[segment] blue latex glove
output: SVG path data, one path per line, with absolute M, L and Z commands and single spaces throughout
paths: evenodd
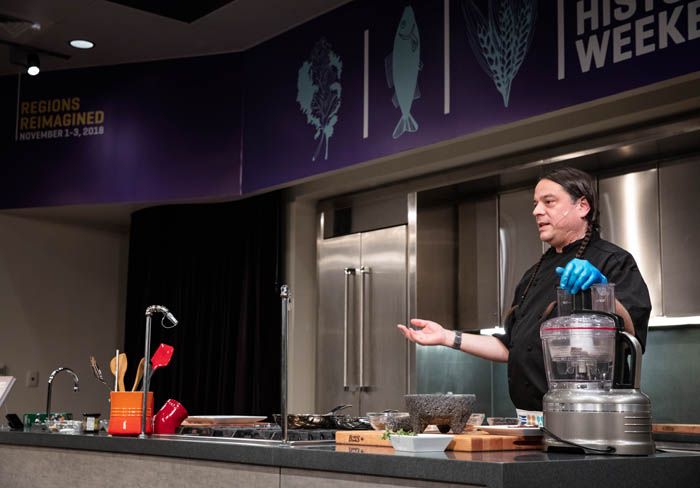
M 556 267 L 556 272 L 561 276 L 560 283 L 560 287 L 567 290 L 570 294 L 575 294 L 580 291 L 588 289 L 591 285 L 599 283 L 604 284 L 608 283 L 607 278 L 593 265 L 589 261 L 575 258 L 570 261 L 564 268 L 560 267 Z

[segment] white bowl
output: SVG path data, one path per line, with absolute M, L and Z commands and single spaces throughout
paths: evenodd
M 452 440 L 454 436 L 441 434 L 419 434 L 414 436 L 404 435 L 396 435 L 394 434 L 389 436 L 393 447 L 396 451 L 419 452 L 427 452 L 444 451 Z

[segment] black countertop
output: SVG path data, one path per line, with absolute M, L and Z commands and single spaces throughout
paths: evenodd
M 469 483 L 497 488 L 544 486 L 563 486 L 567 488 L 672 486 L 700 486 L 700 455 L 689 453 L 658 453 L 652 456 L 634 457 L 548 453 L 540 451 L 449 452 L 439 453 L 400 453 L 388 448 L 335 445 L 299 447 L 244 445 L 220 440 L 215 442 L 204 438 L 193 440 L 154 437 L 147 439 L 101 435 L 64 435 L 60 434 L 0 431 L 0 444 L 5 444 L 158 456 L 249 464 L 284 468 L 303 469 L 458 483 Z

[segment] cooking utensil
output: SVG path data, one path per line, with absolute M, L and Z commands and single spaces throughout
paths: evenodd
M 288 427 L 291 429 L 332 429 L 336 428 L 334 418 L 336 413 L 344 409 L 351 407 L 352 405 L 346 404 L 337 406 L 327 413 L 323 414 L 288 414 Z M 281 418 L 280 414 L 273 414 L 273 418 L 278 425 L 281 425 Z
M 346 415 L 336 415 L 332 417 L 335 428 L 339 430 L 368 430 L 372 429 L 372 426 L 368 418 L 369 417 L 358 417 Z
M 117 349 L 116 352 L 115 356 L 110 362 L 110 370 L 112 373 L 114 377 L 114 391 L 118 391 L 118 377 L 117 379 L 118 371 L 118 361 L 117 361 L 119 354 L 119 349 Z
M 173 346 L 161 343 L 151 358 L 151 363 L 152 367 L 150 373 L 152 374 L 161 367 L 168 365 L 172 357 L 174 350 Z
M 145 363 L 145 358 L 141 358 L 141 359 L 138 365 L 134 381 L 133 386 L 131 391 L 133 392 L 137 390 L 139 384 L 143 376 L 144 369 Z
M 115 377 L 117 381 L 117 387 L 116 391 L 125 391 L 124 378 L 125 373 L 127 368 L 127 358 L 125 353 L 121 353 L 114 357 L 110 362 L 110 368 Z
M 106 386 L 110 391 L 112 390 L 111 386 L 107 383 L 103 376 L 103 374 L 94 356 L 90 356 L 90 362 L 91 368 L 96 379 Z

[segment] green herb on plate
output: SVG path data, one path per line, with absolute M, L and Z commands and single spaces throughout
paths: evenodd
M 389 440 L 392 435 L 405 436 L 414 436 L 417 434 L 416 433 L 410 430 L 399 429 L 398 431 L 391 431 L 387 429 L 384 433 L 381 438 L 383 440 Z

